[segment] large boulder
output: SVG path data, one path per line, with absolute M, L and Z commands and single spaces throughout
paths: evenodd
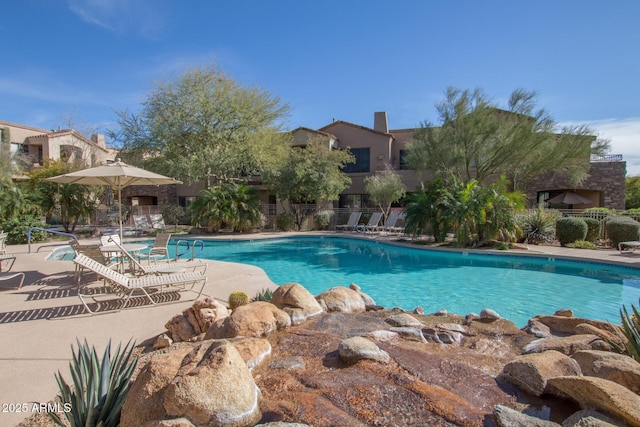
M 611 334 L 616 335 L 620 331 L 619 327 L 610 323 L 601 321 L 582 318 L 570 317 L 563 315 L 555 315 L 551 316 L 539 315 L 533 318 L 549 327 L 554 332 L 568 334 L 577 334 L 576 327 L 582 324 L 586 324 L 602 330 Z
M 550 351 L 520 356 L 505 365 L 500 376 L 501 379 L 516 385 L 528 393 L 535 396 L 541 396 L 544 392 L 549 378 L 561 376 L 581 375 L 580 367 L 576 361 L 569 357 L 557 351 L 552 350 Z
M 231 343 L 224 341 L 208 341 L 194 347 L 192 351 L 185 356 L 175 378 L 167 385 L 164 398 L 164 407 L 169 418 L 186 418 L 197 425 L 228 426 L 252 426 L 260 420 L 261 414 L 259 407 L 260 392 L 240 354 Z
M 628 356 L 605 351 L 586 350 L 575 353 L 572 357 L 580 366 L 583 374 L 589 376 L 593 376 L 613 381 L 628 388 L 635 393 L 640 393 L 640 363 Z
M 291 318 L 291 324 L 296 325 L 302 323 L 308 318 L 321 314 L 323 310 L 317 300 L 301 285 L 297 283 L 287 283 L 278 287 L 273 293 L 271 303 L 286 312 Z
M 205 339 L 210 339 L 231 338 L 239 336 L 259 338 L 291 325 L 291 319 L 287 313 L 268 302 L 257 301 L 241 306 L 235 309 L 230 316 L 218 321 L 211 326 L 205 335 Z
M 191 352 L 192 347 L 182 347 L 167 353 L 156 354 L 150 360 L 140 371 L 132 385 L 122 408 L 121 417 L 121 427 L 137 427 L 149 422 L 162 419 L 167 415 L 164 409 L 164 395 L 168 384 L 173 380 L 181 366 L 185 356 Z
M 400 313 L 391 316 L 385 319 L 386 322 L 395 327 L 409 327 L 420 328 L 424 326 L 421 322 L 414 317 L 409 314 L 405 313 Z
M 602 350 L 607 351 L 611 350 L 611 345 L 607 343 L 595 335 L 582 334 L 580 335 L 572 335 L 564 337 L 553 337 L 534 340 L 524 347 L 524 353 L 538 353 L 550 350 L 555 350 L 567 355 L 571 355 L 580 350 Z
M 572 376 L 570 377 L 556 377 L 548 380 L 548 389 L 550 393 L 565 398 L 569 398 L 577 403 L 584 409 L 594 408 L 610 414 L 632 426 L 640 427 L 640 397 L 628 389 L 614 382 L 600 378 L 584 376 L 580 377 Z
M 169 333 L 174 342 L 191 341 L 198 335 L 189 320 L 182 314 L 177 314 L 170 319 L 165 325 L 165 327 Z
M 605 414 L 592 410 L 581 410 L 576 412 L 564 420 L 562 424 L 563 427 L 627 427 L 628 425 Z
M 206 333 L 210 326 L 218 320 L 226 317 L 229 315 L 229 311 L 225 305 L 219 302 L 214 297 L 205 297 L 195 301 L 191 309 L 188 309 L 188 313 L 193 317 L 188 317 L 190 321 L 193 318 L 192 324 L 197 333 Z M 186 316 L 188 315 L 183 312 Z
M 560 425 L 554 422 L 534 417 L 520 412 L 502 405 L 496 405 L 493 411 L 498 427 L 560 427 Z
M 251 371 L 262 363 L 271 355 L 272 347 L 268 340 L 260 338 L 253 338 L 239 337 L 230 340 L 230 341 L 238 351 L 250 370 Z
M 342 360 L 346 363 L 353 363 L 365 359 L 383 363 L 389 363 L 389 354 L 381 349 L 372 341 L 366 338 L 357 336 L 345 339 L 339 344 L 338 352 L 341 360 Z
M 326 307 L 326 311 L 331 312 L 338 312 L 357 313 L 364 312 L 366 308 L 364 300 L 358 292 L 348 288 L 340 286 L 337 286 L 316 296 L 316 300 L 320 303 L 321 306 Z

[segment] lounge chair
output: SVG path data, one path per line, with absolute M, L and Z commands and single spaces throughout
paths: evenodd
M 162 214 L 153 214 L 149 215 L 150 220 L 151 228 L 155 230 L 165 230 L 166 228 Z
M 400 213 L 401 212 L 395 211 L 391 211 L 386 219 L 386 220 L 383 225 L 378 226 L 375 231 L 385 231 L 388 229 L 386 228 L 394 227 L 396 226 Z
M 116 242 L 120 245 L 121 241 L 120 237 L 117 233 L 112 235 L 107 235 L 101 236 L 101 244 L 102 246 L 106 246 Z M 109 261 L 112 262 L 119 256 L 119 253 L 115 252 L 109 252 L 104 254 L 106 255 L 104 256 L 108 257 Z
M 618 244 L 618 248 L 620 252 L 620 254 L 622 254 L 625 247 L 630 249 L 631 252 L 635 252 L 636 249 L 640 248 L 640 241 L 624 241 L 626 242 L 621 242 Z
M 105 253 L 100 250 L 100 246 L 96 244 L 81 245 L 78 241 L 74 239 L 69 244 L 77 255 L 82 254 L 110 268 L 116 264 L 111 264 L 111 259 L 106 256 Z M 76 283 L 79 283 L 84 269 L 78 264 L 76 264 L 75 275 L 75 279 Z
M 20 280 L 17 289 L 21 288 L 24 282 L 25 278 L 25 272 L 10 272 L 16 258 L 14 255 L 8 255 L 4 254 L 0 256 L 0 281 L 9 280 L 20 276 Z M 8 266 L 5 265 L 8 264 Z
M 346 224 L 338 225 L 335 226 L 336 230 L 346 230 L 355 231 L 361 216 L 361 212 L 352 212 Z
M 190 285 L 189 290 L 198 284 L 202 284 L 195 300 L 200 296 L 206 283 L 207 277 L 197 272 L 159 275 L 148 275 L 137 277 L 130 277 L 113 270 L 82 254 L 78 254 L 73 261 L 84 268 L 92 271 L 104 279 L 107 284 L 113 287 L 115 291 L 119 294 L 124 304 L 122 308 L 126 308 L 129 301 L 134 292 L 140 290 L 149 301 L 155 305 L 156 303 L 151 297 L 148 290 L 152 289 L 157 290 L 161 293 L 165 287 L 181 290 L 187 290 L 187 286 Z M 85 296 L 82 291 L 83 286 L 79 286 L 78 295 L 82 303 L 89 313 L 94 314 L 95 312 L 90 309 L 85 299 Z
M 132 215 L 134 226 L 136 233 L 141 234 L 147 231 L 152 231 L 153 228 L 149 219 L 146 215 Z
M 6 241 L 8 234 L 0 231 L 0 255 L 6 255 Z
M 404 233 L 406 227 L 397 224 L 404 221 L 405 216 L 404 212 L 392 212 L 389 216 L 388 220 L 385 222 L 384 231 L 388 233 Z M 391 217 L 394 213 L 398 216 Z
M 382 212 L 373 212 L 367 224 L 363 226 L 361 225 L 358 226 L 358 231 L 362 230 L 366 232 L 372 232 L 377 230 L 380 225 L 380 222 L 382 218 L 383 214 Z

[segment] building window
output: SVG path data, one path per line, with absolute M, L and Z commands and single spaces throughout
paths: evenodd
M 339 196 L 339 200 L 338 207 L 341 208 L 353 209 L 354 208 L 358 209 L 365 208 L 369 207 L 369 198 L 367 194 L 345 195 L 344 194 Z
M 344 171 L 346 173 L 363 173 L 370 172 L 370 148 L 353 148 L 349 150 L 355 159 L 355 163 L 350 163 L 345 166 Z
M 407 150 L 399 150 L 399 169 L 401 170 L 405 170 L 409 169 L 409 168 L 406 162 Z
M 196 196 L 180 196 L 179 199 L 179 205 L 185 208 L 187 208 L 196 200 Z

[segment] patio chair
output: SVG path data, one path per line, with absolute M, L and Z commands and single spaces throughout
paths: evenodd
M 115 243 L 121 244 L 121 240 L 119 234 L 113 234 L 111 235 L 107 235 L 101 236 L 100 240 L 101 242 L 101 246 L 106 246 Z M 118 252 L 102 252 L 108 259 L 109 263 L 115 262 L 120 255 Z
M 6 241 L 8 234 L 0 231 L 0 255 L 6 255 Z
M 155 238 L 152 246 L 147 253 L 140 252 L 140 256 L 147 259 L 149 263 L 153 260 L 155 262 L 159 259 L 164 258 L 168 259 L 169 255 L 168 248 L 168 243 L 172 235 L 171 233 L 158 233 Z
M 70 240 L 69 244 L 77 255 L 82 254 L 110 268 L 118 264 L 111 264 L 111 259 L 105 255 L 105 253 L 100 250 L 100 245 L 96 244 L 90 244 L 82 245 L 75 239 L 71 241 Z M 75 279 L 76 283 L 79 283 L 84 269 L 79 264 L 75 264 Z
M 14 255 L 2 254 L 4 255 L 0 255 L 0 281 L 9 280 L 20 276 L 20 280 L 17 289 L 21 288 L 24 282 L 25 278 L 25 272 L 10 272 L 11 268 L 12 268 L 16 258 Z M 8 264 L 8 266 L 5 265 Z
M 152 229 L 157 230 L 163 230 L 167 228 L 164 222 L 164 220 L 162 214 L 151 214 L 149 216 Z
M 640 241 L 624 241 L 626 242 L 621 242 L 618 244 L 618 248 L 620 252 L 620 254 L 623 254 L 624 248 L 629 248 L 630 252 L 634 253 L 636 249 L 640 248 Z
M 131 255 L 120 243 L 113 242 L 120 250 L 122 256 L 129 259 L 133 268 L 130 274 L 137 275 L 143 275 L 156 274 L 154 275 L 166 274 L 165 270 L 170 269 L 174 270 L 177 268 L 184 269 L 185 272 L 200 272 L 202 275 L 207 270 L 208 263 L 198 259 L 183 261 L 171 261 L 160 263 L 156 263 L 153 265 L 144 265 L 137 261 L 135 256 Z
M 335 226 L 336 230 L 348 230 L 355 231 L 359 221 L 362 214 L 361 212 L 352 212 L 346 224 L 338 225 Z
M 178 290 L 191 290 L 197 285 L 202 284 L 196 298 L 200 297 L 206 283 L 207 277 L 197 272 L 160 275 L 148 275 L 137 277 L 129 277 L 111 269 L 84 255 L 80 254 L 73 261 L 86 269 L 91 270 L 104 279 L 107 284 L 113 288 L 120 297 L 123 303 L 122 309 L 126 308 L 132 295 L 137 291 L 141 291 L 146 298 L 154 305 L 156 304 L 149 291 L 157 290 L 159 293 L 163 293 L 164 288 L 174 288 Z M 83 294 L 83 286 L 79 286 L 78 295 L 83 305 L 89 313 L 94 314 L 95 312 L 91 310 L 85 299 L 88 295 Z
M 152 231 L 153 228 L 149 219 L 146 215 L 132 215 L 134 226 L 136 233 L 141 234 L 147 231 Z
M 363 226 L 362 225 L 358 226 L 358 231 L 362 230 L 366 232 L 372 232 L 377 230 L 380 225 L 380 222 L 382 218 L 383 214 L 382 212 L 374 212 L 371 216 L 367 224 Z
M 389 227 L 395 226 L 398 220 L 399 216 L 399 212 L 397 211 L 391 211 L 382 225 L 379 225 L 375 231 L 384 231 Z
M 406 227 L 397 225 L 404 220 L 404 212 L 393 211 L 389 215 L 383 227 L 381 227 L 381 230 L 388 233 L 390 232 L 403 233 Z

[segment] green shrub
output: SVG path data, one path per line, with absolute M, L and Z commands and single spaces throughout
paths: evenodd
M 39 219 L 29 215 L 23 215 L 8 220 L 3 223 L 3 231 L 7 233 L 7 243 L 12 244 L 23 244 L 28 243 L 28 230 L 33 227 L 45 228 L 48 226 Z M 33 230 L 31 234 L 31 243 L 45 240 L 47 236 L 45 232 L 38 230 Z
M 529 212 L 519 218 L 520 227 L 523 233 L 525 243 L 534 243 L 532 244 L 547 243 L 553 241 L 555 232 L 555 226 L 558 215 L 557 211 L 545 210 L 540 208 Z
M 582 240 L 578 240 L 570 244 L 569 242 L 566 246 L 567 247 L 571 248 L 584 249 L 594 249 L 598 248 L 596 246 L 593 242 L 589 241 Z
M 629 217 L 621 216 L 617 216 L 607 220 L 606 225 L 607 234 L 610 240 L 610 245 L 615 248 L 617 248 L 619 243 L 625 241 L 633 241 L 640 240 L 640 223 Z
M 174 229 L 183 221 L 186 215 L 186 210 L 182 206 L 171 204 L 163 208 L 162 215 L 166 223 L 174 225 Z
M 295 219 L 294 215 L 290 213 L 282 213 L 277 216 L 276 222 L 276 226 L 278 230 L 285 231 L 291 231 L 296 228 Z
M 587 233 L 585 240 L 589 242 L 594 242 L 600 237 L 601 227 L 600 222 L 598 219 L 590 217 L 582 217 L 586 224 L 588 228 Z
M 499 250 L 508 250 L 509 248 L 509 244 L 506 242 L 499 242 L 497 246 L 495 247 Z
M 111 342 L 108 343 L 101 361 L 98 357 L 94 346 L 90 348 L 86 341 L 82 345 L 78 340 L 78 352 L 73 354 L 73 361 L 69 364 L 73 388 L 63 379 L 59 371 L 55 376 L 61 395 L 61 401 L 65 409 L 64 415 L 67 421 L 66 425 L 55 412 L 48 413 L 55 423 L 60 426 L 68 425 L 72 427 L 89 426 L 100 426 L 109 427 L 120 425 L 121 410 L 131 385 L 130 379 L 135 369 L 137 362 L 136 356 L 131 360 L 134 344 L 130 342 L 122 351 L 119 344 L 115 351 L 115 355 L 111 356 Z
M 319 230 L 327 230 L 334 214 L 333 210 L 324 210 L 317 212 L 314 216 L 314 220 L 315 228 Z
M 586 223 L 582 218 L 574 217 L 563 217 L 556 220 L 556 237 L 563 246 L 565 246 L 569 243 L 572 243 L 578 240 L 585 240 L 586 234 L 587 236 L 588 227 Z
M 264 289 L 260 291 L 251 299 L 252 302 L 259 301 L 271 302 L 273 294 L 273 293 L 274 292 L 269 289 Z

